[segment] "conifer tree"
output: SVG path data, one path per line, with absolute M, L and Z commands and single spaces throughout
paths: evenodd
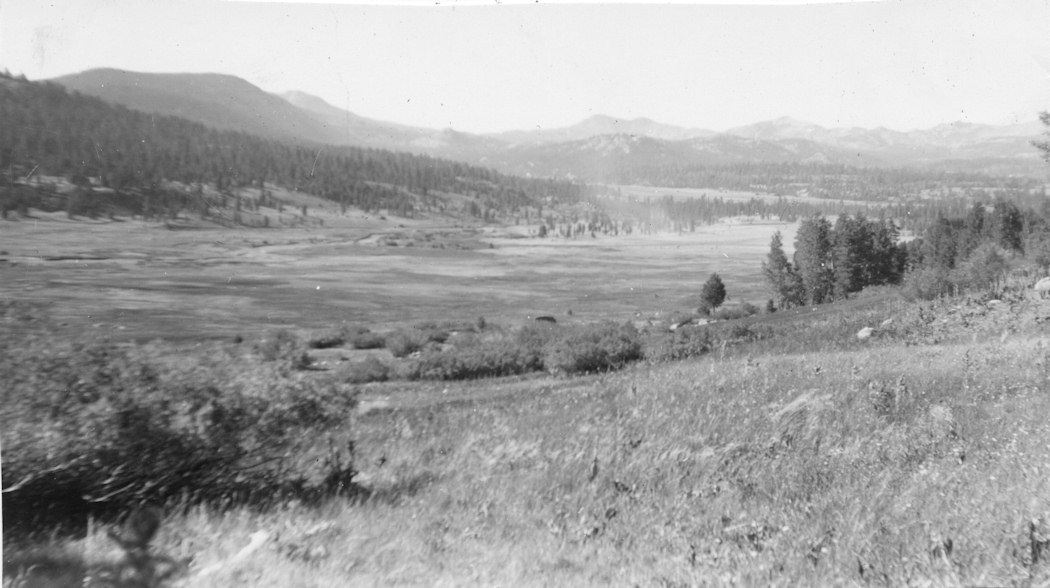
M 788 308 L 803 304 L 803 293 L 800 280 L 792 265 L 789 261 L 783 249 L 782 235 L 778 230 L 771 239 L 770 250 L 766 260 L 762 265 L 762 270 L 778 308 Z
M 701 293 L 701 308 L 707 311 L 712 310 L 720 306 L 724 301 L 726 297 L 726 289 L 720 277 L 717 273 L 712 273 L 708 280 L 704 283 Z
M 819 304 L 829 300 L 833 292 L 834 276 L 831 254 L 832 250 L 831 234 L 832 230 L 830 222 L 825 217 L 815 216 L 801 221 L 796 237 L 794 258 L 796 269 L 805 291 L 805 300 L 811 304 Z

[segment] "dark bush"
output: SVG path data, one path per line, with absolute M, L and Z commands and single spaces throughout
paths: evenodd
M 346 383 L 357 384 L 386 381 L 389 377 L 390 373 L 390 367 L 377 358 L 370 356 L 356 363 L 351 366 L 349 375 L 346 379 Z
M 364 332 L 357 333 L 348 338 L 347 340 L 353 348 L 361 350 L 366 349 L 378 349 L 386 346 L 386 340 L 382 335 L 365 330 Z
M 342 346 L 346 343 L 345 339 L 341 336 L 337 334 L 327 334 L 314 338 L 310 339 L 307 344 L 310 349 L 328 349 Z
M 607 371 L 620 368 L 627 363 L 642 358 L 642 347 L 638 331 L 630 324 L 621 326 L 613 323 L 603 323 L 598 325 L 577 328 L 570 330 L 548 347 L 544 355 L 543 364 L 547 370 L 560 373 L 581 373 Z

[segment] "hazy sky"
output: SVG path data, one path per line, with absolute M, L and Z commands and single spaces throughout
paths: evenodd
M 412 125 L 478 132 L 571 125 L 595 113 L 624 118 L 646 117 L 669 124 L 718 130 L 784 115 L 829 126 L 883 126 L 905 130 L 958 120 L 999 124 L 1035 120 L 1037 111 L 1050 109 L 1050 0 L 910 1 L 831 3 L 702 3 L 652 4 L 531 2 L 469 3 L 446 0 L 395 5 L 125 0 L 1 0 L 0 5 L 0 67 L 38 80 L 102 66 L 148 72 L 217 72 L 237 75 L 268 91 L 302 90 L 363 116 Z

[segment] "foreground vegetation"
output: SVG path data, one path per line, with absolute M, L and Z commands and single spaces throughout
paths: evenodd
M 293 493 L 254 505 L 171 497 L 157 549 L 174 558 L 194 558 L 191 571 L 227 561 L 260 530 L 269 538 L 256 553 L 205 576 L 188 574 L 185 585 L 329 586 L 383 583 L 514 585 L 864 584 L 1037 585 L 1048 580 L 1046 522 L 1050 514 L 1050 428 L 1045 417 L 1050 406 L 1050 343 L 1042 329 L 1050 308 L 1017 289 L 998 305 L 977 297 L 910 303 L 891 296 L 871 296 L 870 303 L 800 315 L 781 314 L 765 324 L 766 336 L 727 345 L 686 362 L 643 362 L 621 371 L 574 378 L 522 377 L 457 384 L 373 384 L 360 389 L 362 409 L 340 427 L 354 440 L 354 468 L 364 493 L 304 501 Z M 243 353 L 241 379 L 251 372 L 297 381 L 310 373 L 293 371 L 296 356 L 263 344 Z M 84 539 L 44 541 L 55 551 L 103 559 L 109 543 L 96 526 Z M 12 487 L 11 464 L 38 454 L 9 437 L 12 401 L 4 400 L 4 487 Z M 321 396 L 311 423 L 326 423 L 325 413 L 348 417 L 348 396 Z M 163 376 L 153 382 L 171 395 L 177 363 L 140 351 Z M 216 379 L 211 393 L 235 398 L 265 381 L 260 375 L 241 389 L 234 377 Z M 40 552 L 11 542 L 5 547 L 5 575 Z M 93 426 L 82 433 L 119 432 L 119 422 L 85 410 L 79 418 Z M 94 370 L 95 382 L 143 383 L 136 370 L 114 373 Z M 858 327 L 888 320 L 869 342 L 855 338 Z M 256 444 L 250 454 L 262 458 L 267 447 Z M 8 362 L 4 374 L 26 373 Z M 143 402 L 158 402 L 158 395 L 143 394 Z

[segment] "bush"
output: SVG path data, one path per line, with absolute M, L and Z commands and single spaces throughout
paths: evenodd
M 719 331 L 720 339 L 731 343 L 750 342 L 773 336 L 773 329 L 767 325 L 750 325 L 737 323 L 724 326 Z
M 386 346 L 386 340 L 382 335 L 366 330 L 363 332 L 357 333 L 346 339 L 354 349 L 364 350 L 371 349 L 378 349 Z
M 346 341 L 344 337 L 337 333 L 329 333 L 310 339 L 307 344 L 310 349 L 326 349 L 343 346 Z
M 402 358 L 422 349 L 427 342 L 426 335 L 417 330 L 399 330 L 388 335 L 385 339 L 386 348 L 396 357 Z
M 651 359 L 660 360 L 680 360 L 700 356 L 710 352 L 714 345 L 714 339 L 709 328 L 690 327 L 679 329 L 663 340 L 650 355 Z
M 733 320 L 747 317 L 758 313 L 759 309 L 751 303 L 745 303 L 736 308 L 723 308 L 718 310 L 712 314 L 712 318 L 720 320 Z
M 642 358 L 642 347 L 638 331 L 630 324 L 621 326 L 611 323 L 604 323 L 599 325 L 578 328 L 570 331 L 549 346 L 544 355 L 543 364 L 548 371 L 568 374 L 606 371 L 620 368 L 627 363 Z
M 360 384 L 385 381 L 389 378 L 390 372 L 390 367 L 376 357 L 370 356 L 356 363 L 351 366 L 349 375 L 346 379 L 346 382 L 352 384 Z
M 994 244 L 984 243 L 974 250 L 959 268 L 959 282 L 971 289 L 998 291 L 1009 269 L 1006 252 Z
M 448 380 L 469 379 L 514 375 L 542 370 L 543 364 L 538 353 L 531 352 L 527 347 L 509 339 L 488 343 L 483 343 L 424 354 L 420 361 L 419 372 L 420 378 Z
M 907 300 L 929 300 L 948 295 L 955 289 L 955 285 L 951 280 L 947 270 L 940 268 L 923 267 L 909 273 L 905 276 L 902 293 Z
M 546 349 L 561 337 L 564 328 L 556 324 L 544 323 L 534 323 L 523 326 L 514 336 L 514 341 L 519 345 L 523 352 L 532 357 L 541 365 Z
M 305 346 L 298 336 L 285 329 L 279 329 L 269 334 L 253 346 L 253 350 L 263 361 L 272 362 L 278 362 L 288 369 L 299 370 L 308 368 L 312 361 L 305 350 Z
M 4 444 L 3 469 L 5 531 L 9 522 L 31 524 L 33 516 L 62 518 L 96 509 L 119 509 L 144 502 L 161 502 L 172 498 L 229 501 L 268 499 L 291 492 L 304 497 L 349 487 L 354 476 L 352 443 L 348 438 L 346 415 L 357 401 L 351 388 L 307 379 L 271 362 L 216 351 L 189 357 L 152 345 L 128 350 L 111 346 L 56 343 L 53 337 L 38 337 L 28 341 L 0 342 L 0 373 L 6 374 L 0 397 L 0 443 Z

